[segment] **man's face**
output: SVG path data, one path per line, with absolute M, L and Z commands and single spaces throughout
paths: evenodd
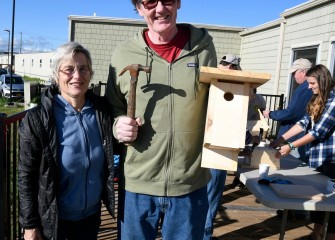
M 223 70 L 228 70 L 229 69 L 229 65 L 223 66 L 225 65 L 219 64 L 218 67 L 218 69 Z
M 146 9 L 142 3 L 137 3 L 137 8 L 139 15 L 143 17 L 147 24 L 149 29 L 149 34 L 157 34 L 161 36 L 167 36 L 175 34 L 176 27 L 177 11 L 181 5 L 181 0 L 176 0 L 171 4 L 170 0 L 165 1 L 163 0 L 157 2 L 157 6 L 151 9 Z M 145 0 L 143 4 L 150 2 L 155 2 L 155 0 Z
M 237 66 L 233 64 L 223 65 L 224 64 L 219 64 L 218 67 L 218 69 L 223 70 L 237 70 Z
M 294 78 L 298 84 L 300 84 L 304 83 L 304 82 L 306 79 L 306 70 L 304 70 L 298 69 L 298 70 L 294 72 Z

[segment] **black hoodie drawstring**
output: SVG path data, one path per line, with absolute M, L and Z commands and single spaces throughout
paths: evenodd
M 149 66 L 151 70 L 152 68 L 153 58 L 153 54 L 149 49 L 147 46 L 145 49 L 147 54 L 145 55 L 147 55 L 146 58 L 146 66 Z M 151 74 L 152 71 L 150 71 L 150 72 L 146 74 L 147 78 L 147 85 L 149 85 L 150 84 Z
M 195 66 L 194 69 L 195 73 L 194 86 L 195 97 L 196 97 L 197 91 L 198 90 L 199 78 L 200 73 L 199 58 L 196 50 L 195 52 L 194 50 L 193 54 Z

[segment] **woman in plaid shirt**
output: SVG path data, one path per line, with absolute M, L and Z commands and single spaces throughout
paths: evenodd
M 309 156 L 309 165 L 319 171 L 331 178 L 335 178 L 335 94 L 334 83 L 330 71 L 323 65 L 319 64 L 311 68 L 307 71 L 306 75 L 308 83 L 308 88 L 312 90 L 313 95 L 307 106 L 307 114 L 299 121 L 279 139 L 269 144 L 273 147 L 281 146 L 279 151 L 282 156 L 286 156 L 292 149 L 309 144 L 309 149 L 307 152 L 307 156 Z M 314 223 L 314 230 L 309 239 L 321 239 L 323 219 L 324 213 L 311 211 L 311 219 Z M 335 240 L 335 213 L 330 213 L 329 224 L 327 234 L 327 240 Z M 288 139 L 302 132 L 303 131 L 307 133 L 304 136 L 292 142 L 284 142 Z

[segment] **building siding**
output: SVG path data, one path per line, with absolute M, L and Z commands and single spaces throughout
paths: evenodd
M 292 63 L 292 50 L 294 49 L 313 46 L 319 46 L 317 60 L 314 64 L 323 64 L 330 68 L 328 58 L 330 49 L 329 49 L 331 38 L 335 36 L 335 1 L 319 1 L 325 3 L 303 10 L 298 14 L 294 14 L 286 16 L 290 12 L 281 14 L 285 17 L 286 24 L 285 25 L 285 39 L 283 47 L 282 62 L 281 61 L 282 68 L 280 72 L 280 81 L 279 93 L 283 93 L 286 94 L 290 85 L 290 77 L 287 70 Z
M 226 53 L 232 53 L 241 56 L 241 66 L 244 71 L 262 72 L 271 74 L 271 80 L 258 88 L 258 92 L 266 94 L 284 94 L 287 98 L 291 81 L 288 71 L 293 59 L 293 50 L 305 47 L 318 46 L 317 63 L 321 63 L 329 67 L 335 65 L 332 61 L 333 57 L 331 42 L 335 40 L 335 0 L 311 0 L 282 12 L 279 19 L 252 28 L 234 27 L 210 25 L 194 24 L 198 27 L 206 28 L 212 37 L 217 52 L 218 62 Z M 78 16 L 69 16 L 69 40 L 79 42 L 89 49 L 92 55 L 93 67 L 95 73 L 91 83 L 106 82 L 108 74 L 111 55 L 116 46 L 127 39 L 132 38 L 138 31 L 146 26 L 144 21 L 140 20 Z M 44 69 L 36 68 L 38 59 L 43 59 L 43 65 L 50 57 L 49 53 L 45 53 L 45 57 L 38 54 L 15 54 L 15 69 L 17 73 L 38 76 L 43 79 L 49 79 L 50 69 Z M 0 54 L 0 62 L 7 63 L 6 56 Z M 35 64 L 34 69 L 27 64 L 33 60 Z M 21 68 L 22 58 L 26 58 L 24 68 Z
M 274 94 L 273 89 L 273 81 L 276 71 L 278 51 L 280 28 L 278 24 L 268 29 L 250 34 L 244 35 L 242 34 L 241 65 L 243 70 L 263 72 L 271 74 L 272 77 L 270 81 L 259 87 L 258 92 L 261 92 L 265 94 Z

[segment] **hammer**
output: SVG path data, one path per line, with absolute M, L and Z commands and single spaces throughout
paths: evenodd
M 131 77 L 130 82 L 129 97 L 127 105 L 127 116 L 133 118 L 131 119 L 135 119 L 136 101 L 136 89 L 138 78 L 139 72 L 142 71 L 149 73 L 151 72 L 151 68 L 148 66 L 143 66 L 140 64 L 132 64 L 127 66 L 121 71 L 122 72 L 118 75 L 121 76 L 128 70 L 130 71 L 130 75 Z

